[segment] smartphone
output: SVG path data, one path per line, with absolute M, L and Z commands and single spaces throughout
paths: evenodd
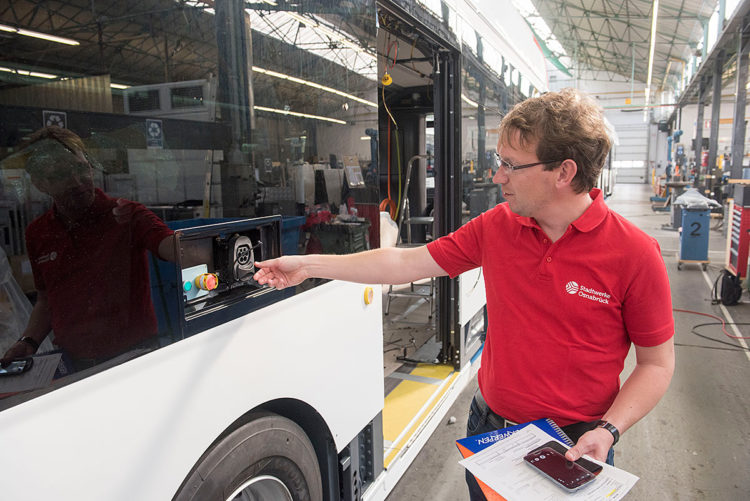
M 23 373 L 29 370 L 33 364 L 33 358 L 29 357 L 30 358 L 12 360 L 8 364 L 4 366 L 0 366 L 0 376 L 9 376 L 18 375 Z
M 580 458 L 574 462 L 581 466 L 595 475 L 598 475 L 603 469 L 601 465 L 592 461 L 588 460 L 584 458 Z M 564 456 L 568 450 L 568 448 L 556 440 L 552 440 L 544 444 L 538 448 L 548 447 L 553 449 L 558 452 Z
M 566 459 L 564 455 L 549 447 L 541 447 L 529 453 L 524 457 L 524 461 L 543 475 L 568 492 L 574 492 L 584 487 L 596 478 L 594 474 L 577 464 Z

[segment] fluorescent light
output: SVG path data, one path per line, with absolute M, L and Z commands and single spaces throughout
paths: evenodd
M 369 140 L 372 138 L 369 136 L 362 136 L 361 135 L 360 140 Z
M 60 77 L 57 75 L 49 74 L 45 73 L 28 71 L 4 67 L 0 67 L 0 71 L 5 72 L 26 76 L 30 76 L 40 78 L 51 79 L 55 79 Z
M 478 108 L 478 103 L 468 98 L 465 94 L 461 94 L 461 99 L 465 102 L 470 106 L 476 108 Z
M 116 83 L 110 83 L 110 88 L 116 89 L 120 89 L 120 90 L 129 88 L 130 86 L 128 85 Z
M 650 98 L 650 91 L 652 79 L 653 63 L 655 48 L 658 16 L 659 0 L 654 0 L 653 3 L 650 46 L 649 51 L 649 58 L 646 88 L 646 106 L 648 106 Z
M 57 36 L 25 29 L 2 24 L 0 24 L 0 31 L 3 31 L 36 38 L 63 44 L 76 46 L 81 44 L 78 41 L 67 38 Z
M 307 118 L 330 122 L 339 124 L 346 125 L 346 121 L 321 116 L 308 114 L 286 110 L 270 108 L 261 106 L 254 106 L 254 110 L 264 111 L 277 114 L 288 115 L 303 118 Z
M 378 104 L 374 102 L 366 100 L 345 92 L 310 81 L 302 79 L 285 74 L 262 68 L 253 65 L 252 70 L 259 73 L 304 85 L 319 89 L 331 93 L 353 100 L 377 109 Z
M 59 77 L 56 75 L 39 72 L 28 72 L 28 75 L 34 77 L 49 79 L 54 79 Z

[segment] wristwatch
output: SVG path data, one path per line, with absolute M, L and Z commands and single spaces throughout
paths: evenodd
M 620 435 L 619 430 L 612 424 L 605 420 L 599 420 L 596 425 L 597 428 L 603 428 L 610 432 L 613 435 L 614 439 L 612 446 L 613 446 L 619 441 Z
M 19 339 L 19 342 L 23 342 L 33 347 L 35 351 L 39 349 L 39 344 L 36 340 L 29 336 L 24 336 Z

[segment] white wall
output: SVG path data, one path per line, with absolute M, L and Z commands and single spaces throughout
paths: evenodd
M 630 168 L 626 167 L 618 167 L 617 182 L 650 182 L 649 162 L 655 159 L 654 166 L 659 159 L 653 155 L 661 155 L 663 164 L 666 165 L 666 148 L 650 147 L 654 139 L 649 127 L 650 115 L 645 121 L 642 107 L 645 103 L 644 90 L 645 84 L 638 82 L 631 83 L 628 79 L 619 75 L 602 72 L 582 72 L 574 77 L 570 77 L 558 71 L 550 72 L 550 90 L 559 90 L 565 87 L 577 88 L 595 98 L 603 108 L 605 116 L 614 127 L 618 140 L 613 157 L 614 161 L 634 161 L 643 162 L 643 167 Z
M 210 151 L 205 150 L 128 149 L 129 172 L 135 179 L 137 200 L 146 205 L 171 205 L 191 199 L 203 200 L 206 172 L 210 168 L 211 156 Z M 218 164 L 213 166 L 212 187 L 212 202 L 221 204 L 220 169 Z M 222 151 L 215 151 L 213 161 L 219 161 L 222 156 Z
M 363 124 L 342 126 L 343 125 L 325 125 L 317 127 L 317 148 L 318 156 L 323 162 L 327 162 L 330 154 L 335 154 L 338 161 L 343 161 L 343 157 L 349 155 L 358 157 L 361 161 L 368 162 L 371 160 L 371 154 L 370 137 L 364 132 L 368 128 L 377 128 L 377 123 L 370 123 L 369 121 Z

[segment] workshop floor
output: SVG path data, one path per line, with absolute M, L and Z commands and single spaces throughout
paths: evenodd
M 718 325 L 695 326 L 717 320 L 692 313 L 675 312 L 676 371 L 667 394 L 653 411 L 624 434 L 615 454 L 615 465 L 641 477 L 627 497 L 634 500 L 727 500 L 750 499 L 750 353 L 747 341 L 728 338 Z M 739 305 L 727 307 L 711 304 L 711 287 L 725 260 L 726 240 L 720 220 L 712 220 L 708 269 L 703 271 L 700 265 L 684 264 L 681 271 L 677 270 L 678 233 L 670 229 L 670 213 L 652 212 L 649 200 L 650 185 L 616 185 L 614 195 L 607 201 L 610 206 L 658 240 L 668 270 L 672 291 L 673 307 L 721 317 L 727 322 L 748 323 L 726 331 L 733 335 L 750 336 L 750 300 L 746 290 Z M 448 412 L 445 423 L 441 424 L 386 500 L 391 501 L 456 501 L 468 499 L 464 481 L 464 470 L 458 463 L 460 456 L 453 442 L 464 435 L 468 407 L 476 387 L 475 377 Z M 419 335 L 429 337 L 432 333 L 405 327 L 393 331 L 392 344 L 385 347 L 386 357 L 411 351 L 411 338 L 419 344 Z M 635 359 L 631 349 L 622 377 L 623 381 L 634 367 Z M 455 424 L 448 424 L 451 416 L 456 418 Z M 698 337 L 694 331 L 713 340 Z

